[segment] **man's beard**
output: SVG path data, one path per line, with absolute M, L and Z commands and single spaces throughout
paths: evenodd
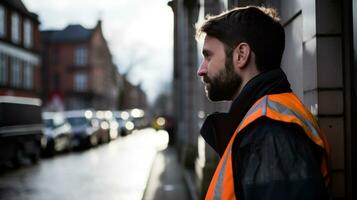
M 207 97 L 212 101 L 216 101 L 233 100 L 234 97 L 238 91 L 241 86 L 242 82 L 242 78 L 235 72 L 232 59 L 229 59 L 227 55 L 227 59 L 225 65 L 225 69 L 221 70 L 217 76 L 215 77 L 210 78 L 206 75 L 203 79 L 206 84 L 205 88 Z

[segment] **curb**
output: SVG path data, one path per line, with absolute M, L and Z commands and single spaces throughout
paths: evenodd
M 189 170 L 185 169 L 183 171 L 184 181 L 186 184 L 186 186 L 188 189 L 190 197 L 191 200 L 198 200 L 198 197 L 196 192 L 196 188 L 194 183 L 191 177 Z

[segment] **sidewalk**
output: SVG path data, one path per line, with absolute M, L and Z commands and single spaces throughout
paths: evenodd
M 144 195 L 143 200 L 189 200 L 189 194 L 184 181 L 184 174 L 182 166 L 178 163 L 176 148 L 168 146 L 168 148 L 158 153 L 154 161 Z

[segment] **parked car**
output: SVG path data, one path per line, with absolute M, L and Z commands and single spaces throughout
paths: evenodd
M 16 166 L 20 166 L 25 160 L 29 160 L 35 163 L 39 161 L 41 150 L 41 141 L 43 141 L 41 110 L 41 101 L 36 98 L 29 98 L 9 96 L 0 96 L 0 164 L 11 163 Z
M 105 120 L 109 125 L 109 134 L 110 140 L 116 139 L 121 133 L 121 129 L 119 128 L 119 124 L 113 116 L 112 118 L 107 119 Z
M 42 117 L 44 125 L 44 129 L 43 131 L 46 139 L 46 143 L 43 147 L 42 150 L 42 154 L 45 156 L 53 156 L 54 154 L 59 152 L 70 151 L 72 147 L 72 130 L 71 126 L 66 119 L 63 113 L 59 112 L 44 112 L 43 114 L 42 112 Z
M 145 112 L 144 110 L 136 108 L 130 110 L 128 110 L 128 114 L 129 112 L 130 114 L 129 120 L 133 122 L 135 127 L 135 129 L 141 129 L 146 127 L 149 126 L 149 123 L 147 119 L 146 120 Z
M 70 111 L 65 111 L 64 113 L 67 120 L 71 126 L 72 127 L 73 139 L 73 148 L 76 149 L 84 149 L 89 148 L 98 144 L 98 135 L 100 134 L 99 121 L 93 117 L 93 111 L 87 110 L 74 110 Z
M 135 126 L 131 119 L 131 118 L 128 112 L 124 111 L 115 111 L 114 114 L 113 113 L 115 119 L 118 124 L 118 126 L 119 132 L 121 136 L 125 136 L 128 135 L 134 130 Z
M 100 110 L 95 112 L 95 120 L 96 118 L 99 122 L 100 131 L 98 135 L 98 140 L 101 144 L 109 142 L 111 139 L 110 134 L 111 130 L 111 126 L 110 122 L 112 117 L 112 115 L 111 111 L 104 111 Z

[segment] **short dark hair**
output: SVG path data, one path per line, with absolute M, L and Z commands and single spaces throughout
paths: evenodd
M 266 71 L 271 69 L 280 68 L 281 61 L 285 46 L 285 34 L 284 29 L 280 23 L 280 20 L 275 10 L 271 8 L 251 6 L 246 7 L 239 7 L 215 16 L 208 16 L 202 25 L 198 28 L 196 36 L 199 37 L 203 34 L 205 34 L 218 39 L 225 44 L 227 55 L 227 51 L 232 51 L 240 42 L 247 42 L 256 56 L 256 64 L 259 71 Z

